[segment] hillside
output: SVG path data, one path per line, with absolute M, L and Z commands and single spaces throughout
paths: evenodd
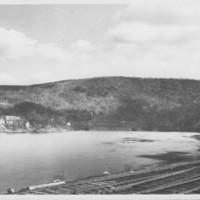
M 98 78 L 62 81 L 58 82 L 34 85 L 26 86 L 0 86 L 0 109 L 2 115 L 16 115 L 21 116 L 30 121 L 32 126 L 40 126 L 44 127 L 49 126 L 58 127 L 62 127 L 66 126 L 67 122 L 71 122 L 73 129 L 77 129 L 114 130 L 125 130 L 170 131 L 200 131 L 200 81 L 193 80 L 173 79 L 150 79 L 119 77 L 106 77 L 102 78 Z

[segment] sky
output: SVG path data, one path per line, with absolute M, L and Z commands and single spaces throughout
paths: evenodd
M 200 0 L 132 0 L 131 3 L 121 4 L 75 4 L 13 5 L 0 5 L 0 85 L 23 85 L 49 82 L 70 79 L 110 76 L 147 77 L 160 78 L 173 78 L 200 79 Z

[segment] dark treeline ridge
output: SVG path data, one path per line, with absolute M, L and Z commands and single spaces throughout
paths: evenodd
M 157 131 L 183 131 L 200 132 L 200 81 L 195 80 L 175 79 L 131 78 L 125 77 L 103 77 L 101 78 L 96 78 L 75 80 L 71 80 L 27 86 L 0 86 L 0 109 L 2 115 L 15 115 L 22 116 L 35 126 L 39 125 L 45 127 L 49 125 L 56 127 L 65 127 L 68 121 L 71 123 L 73 129 L 82 129 L 86 130 L 90 129 L 103 130 L 134 130 Z

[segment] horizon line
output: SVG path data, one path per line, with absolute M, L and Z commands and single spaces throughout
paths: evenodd
M 5 84 L 1 85 L 0 83 L 0 87 L 28 87 L 33 86 L 46 85 L 50 84 L 63 82 L 67 81 L 71 81 L 86 80 L 92 79 L 109 78 L 127 78 L 144 79 L 156 79 L 154 80 L 158 79 L 171 80 L 181 80 L 196 81 L 200 81 L 200 79 L 190 78 L 183 78 L 179 77 L 181 78 L 167 77 L 169 78 L 163 77 L 147 77 L 131 76 L 96 76 L 92 77 L 78 78 L 60 79 L 62 80 L 52 81 L 44 82 L 29 84 L 13 84 L 7 85 Z

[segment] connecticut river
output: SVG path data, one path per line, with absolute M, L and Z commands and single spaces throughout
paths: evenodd
M 0 134 L 0 141 L 0 191 L 5 193 L 7 188 L 12 187 L 16 190 L 26 186 L 49 182 L 53 180 L 53 176 L 57 174 L 64 174 L 66 181 L 89 176 L 99 175 L 106 171 L 114 173 L 126 170 L 130 167 L 134 169 L 144 168 L 146 166 L 155 164 L 160 162 L 187 159 L 192 156 L 197 156 L 200 154 L 199 147 L 200 147 L 199 134 L 195 133 L 179 133 L 173 132 L 169 133 L 155 132 L 86 132 L 78 131 L 77 132 L 38 134 Z

